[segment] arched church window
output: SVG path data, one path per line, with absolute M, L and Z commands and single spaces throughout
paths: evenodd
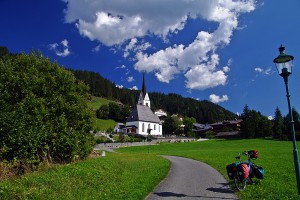
M 142 127 L 142 132 L 145 132 L 145 124 L 143 122 Z

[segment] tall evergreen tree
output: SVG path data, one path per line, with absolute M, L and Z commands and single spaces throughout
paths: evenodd
M 292 111 L 294 123 L 294 127 L 296 132 L 300 132 L 300 118 L 299 114 L 295 108 L 293 106 Z
M 284 124 L 283 118 L 280 110 L 277 106 L 276 108 L 274 116 L 275 115 L 274 117 L 272 130 L 273 134 L 273 138 L 281 138 L 283 136 Z
M 272 132 L 272 123 L 266 116 L 262 116 L 261 114 L 260 118 L 256 131 L 256 137 L 267 137 L 271 136 Z
M 3 58 L 4 56 L 9 54 L 9 52 L 8 48 L 4 46 L 0 46 L 0 60 L 2 56 Z
M 283 122 L 284 124 L 284 131 L 283 136 L 284 134 L 284 139 L 288 139 L 290 140 L 292 139 L 291 128 L 290 117 L 288 113 L 284 118 Z M 296 132 L 296 137 L 300 138 L 300 118 L 299 114 L 295 108 L 292 108 L 292 112 L 294 124 L 295 134 Z
M 244 107 L 243 112 L 241 115 L 242 120 L 243 120 L 241 124 L 241 131 L 243 136 L 247 138 L 248 138 L 249 126 L 250 117 L 249 115 L 250 111 L 248 106 L 247 103 Z

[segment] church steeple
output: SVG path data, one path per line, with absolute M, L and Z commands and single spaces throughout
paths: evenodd
M 142 88 L 143 98 L 144 98 L 147 92 L 146 91 L 145 77 L 145 73 L 143 73 L 143 79 Z
M 148 94 L 146 90 L 145 75 L 145 73 L 143 73 L 143 78 L 142 89 L 139 97 L 138 104 L 148 106 L 150 109 L 150 100 Z

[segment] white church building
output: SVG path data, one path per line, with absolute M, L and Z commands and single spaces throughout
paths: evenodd
M 139 96 L 138 103 L 134 108 L 131 113 L 127 119 L 126 124 L 126 133 L 129 134 L 136 134 L 145 135 L 162 136 L 162 124 L 158 116 L 154 114 L 150 108 L 151 103 L 148 94 L 146 90 L 145 77 L 145 75 L 143 75 L 143 81 L 142 90 Z

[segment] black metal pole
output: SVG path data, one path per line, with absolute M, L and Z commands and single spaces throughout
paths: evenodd
M 288 75 L 284 76 L 283 76 L 285 84 L 288 104 L 289 113 L 290 121 L 291 131 L 292 135 L 293 147 L 293 151 L 294 161 L 296 176 L 298 192 L 298 195 L 300 195 L 300 176 L 299 159 L 298 152 L 296 142 L 296 138 L 294 126 L 294 122 L 292 112 L 290 100 L 290 95 L 288 85 Z

